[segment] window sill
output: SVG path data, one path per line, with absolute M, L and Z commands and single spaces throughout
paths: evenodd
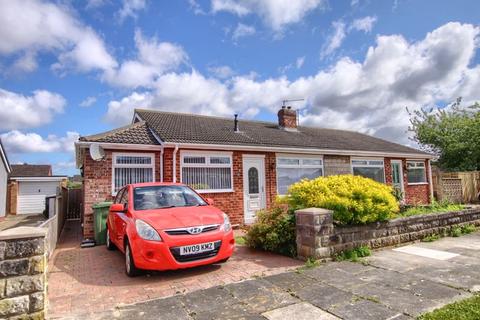
M 219 193 L 231 193 L 235 191 L 232 189 L 221 189 L 219 190 L 195 190 L 197 193 L 202 194 Z
M 420 182 L 418 183 L 407 183 L 408 186 L 425 185 L 427 185 L 430 183 L 426 182 Z

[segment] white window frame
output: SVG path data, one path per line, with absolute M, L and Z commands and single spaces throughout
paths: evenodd
M 186 167 L 209 168 L 230 168 L 231 188 L 223 189 L 212 189 L 194 190 L 198 193 L 226 193 L 234 191 L 234 187 L 233 174 L 234 176 L 233 167 L 233 161 L 232 152 L 214 152 L 192 151 L 184 152 L 180 151 L 180 180 L 183 184 L 183 168 Z M 210 164 L 210 157 L 227 157 L 231 160 L 229 164 Z M 199 163 L 184 163 L 184 158 L 189 156 L 200 157 L 205 157 L 205 163 L 197 164 Z
M 116 196 L 117 192 L 115 190 L 115 168 L 152 168 L 152 175 L 153 181 L 151 182 L 156 182 L 155 171 L 155 153 L 143 153 L 129 152 L 127 153 L 123 152 L 121 153 L 112 153 L 112 171 L 111 176 L 112 180 L 111 184 L 112 192 L 112 196 Z M 121 156 L 128 156 L 151 157 L 151 164 L 117 164 L 117 157 Z
M 277 195 L 282 196 L 284 195 L 279 193 L 278 185 L 279 187 L 278 179 L 278 175 L 277 173 L 279 168 L 296 168 L 300 169 L 305 168 L 312 168 L 316 169 L 320 168 L 322 169 L 322 173 L 321 177 L 325 175 L 324 160 L 322 155 L 306 155 L 284 154 L 276 154 L 276 177 Z M 298 164 L 279 164 L 279 159 L 291 159 L 300 160 Z M 318 165 L 310 165 L 302 164 L 303 160 L 320 160 L 322 164 Z
M 407 177 L 407 185 L 424 185 L 429 184 L 427 177 L 427 167 L 424 160 L 408 160 L 406 161 Z M 412 183 L 408 181 L 408 173 L 409 169 L 408 164 L 410 163 L 422 163 L 423 165 L 425 182 L 412 182 Z
M 354 167 L 363 167 L 378 168 L 382 167 L 383 169 L 383 175 L 384 179 L 382 183 L 386 184 L 385 164 L 385 159 L 383 158 L 351 158 L 351 172 L 353 176 L 354 174 Z M 367 164 L 363 165 L 356 165 L 355 166 L 354 161 L 367 161 Z M 368 163 L 371 161 L 382 161 L 383 164 L 382 165 L 372 164 Z

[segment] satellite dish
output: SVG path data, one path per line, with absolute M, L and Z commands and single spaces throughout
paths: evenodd
M 93 160 L 98 161 L 102 160 L 105 156 L 105 154 L 104 150 L 100 145 L 96 144 L 91 144 L 90 147 L 90 155 Z

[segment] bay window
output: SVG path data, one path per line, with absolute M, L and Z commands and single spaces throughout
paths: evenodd
M 426 177 L 426 175 L 425 162 L 421 161 L 407 161 L 407 180 L 409 184 L 422 184 L 427 182 Z
M 197 191 L 201 193 L 216 192 L 233 192 L 232 157 L 231 153 L 181 153 L 181 182 L 190 186 Z
M 114 153 L 112 161 L 112 194 L 116 194 L 123 186 L 133 183 L 154 182 L 154 154 L 126 153 Z
M 277 157 L 276 176 L 277 174 L 277 192 L 279 195 L 283 195 L 287 193 L 288 187 L 294 183 L 306 178 L 307 179 L 313 179 L 323 175 L 323 162 L 322 158 L 290 156 Z
M 385 183 L 384 161 L 380 159 L 352 159 L 351 163 L 352 165 L 352 174 L 357 175 L 372 179 L 378 182 Z

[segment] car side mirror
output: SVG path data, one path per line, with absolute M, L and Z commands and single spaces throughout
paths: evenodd
M 125 211 L 125 207 L 124 204 L 112 204 L 110 207 L 110 211 L 113 212 L 123 212 Z
M 205 199 L 208 205 L 214 205 L 214 200 L 211 198 L 207 198 Z

